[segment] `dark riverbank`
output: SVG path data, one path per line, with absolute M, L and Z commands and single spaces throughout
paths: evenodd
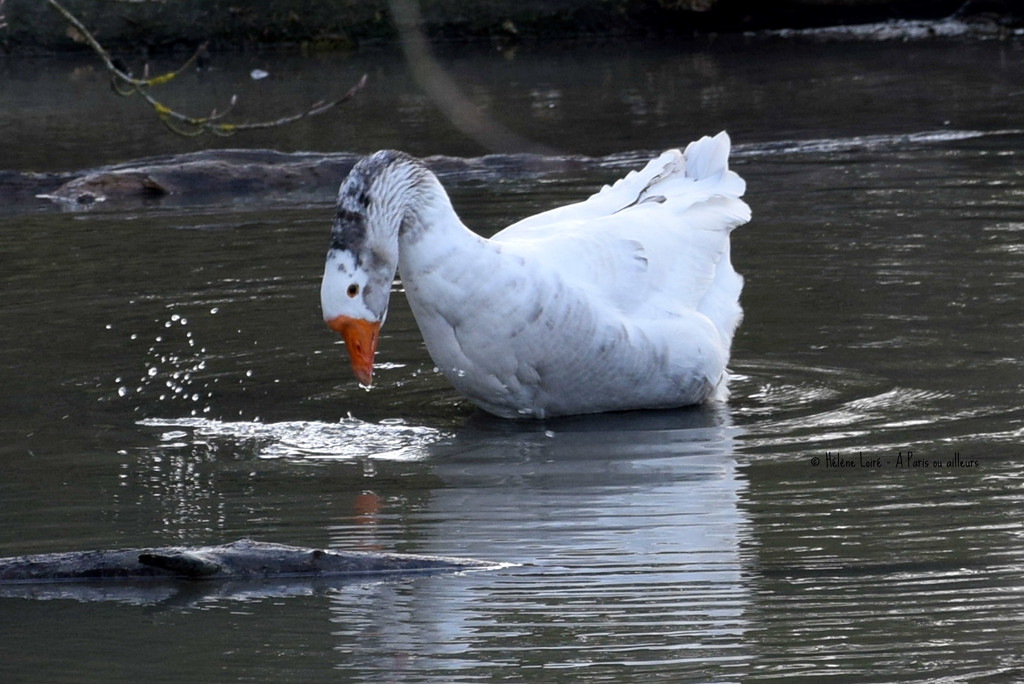
M 900 19 L 935 19 L 956 15 L 967 21 L 1010 28 L 1024 24 L 1024 12 L 1013 0 L 718 0 L 617 0 L 599 3 L 588 0 L 497 0 L 483 4 L 458 0 L 419 2 L 424 31 L 434 39 L 490 39 L 507 41 L 592 36 L 684 36 L 707 33 L 803 28 L 866 23 Z M 214 49 L 266 47 L 287 45 L 313 49 L 355 49 L 363 44 L 396 39 L 389 0 L 366 0 L 355 3 L 344 0 L 277 0 L 241 4 L 219 0 L 177 0 L 172 3 L 150 1 L 109 3 L 98 0 L 65 0 L 64 5 L 82 20 L 108 48 L 120 50 L 166 51 L 180 48 L 189 50 L 207 40 Z M 9 53 L 55 51 L 82 48 L 64 20 L 43 0 L 7 0 L 0 8 L 6 24 L 0 31 L 0 45 Z

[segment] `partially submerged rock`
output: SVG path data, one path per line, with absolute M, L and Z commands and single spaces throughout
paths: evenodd
M 1024 28 L 1014 28 L 997 20 L 986 20 L 982 17 L 965 17 L 954 16 L 938 20 L 915 20 L 907 19 L 870 23 L 841 25 L 801 29 L 783 29 L 764 31 L 759 35 L 793 39 L 800 39 L 825 43 L 906 41 L 947 38 L 1002 39 L 1024 35 Z

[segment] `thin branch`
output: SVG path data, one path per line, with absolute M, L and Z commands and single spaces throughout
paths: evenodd
M 237 101 L 237 96 L 232 96 L 228 108 L 219 113 L 215 110 L 207 117 L 194 117 L 178 112 L 155 98 L 149 93 L 149 88 L 167 83 L 193 66 L 206 52 L 207 43 L 203 43 L 189 59 L 178 69 L 152 78 L 136 78 L 128 71 L 118 66 L 107 51 L 77 17 L 72 14 L 55 0 L 46 0 L 77 32 L 101 59 L 105 67 L 112 76 L 111 86 L 116 93 L 125 97 L 137 94 L 148 102 L 162 122 L 174 133 L 185 136 L 197 136 L 206 133 L 223 136 L 231 135 L 237 132 L 278 127 L 312 116 L 322 114 L 349 100 L 365 86 L 367 79 L 366 74 L 341 97 L 326 103 L 322 101 L 315 103 L 303 112 L 268 121 L 233 123 L 217 123 L 232 111 Z M 0 0 L 1 7 L 5 0 Z
M 365 73 L 357 83 L 350 88 L 344 95 L 332 101 L 325 103 L 321 101 L 312 105 L 306 110 L 297 114 L 287 116 L 271 121 L 255 122 L 235 124 L 221 124 L 215 127 L 220 130 L 214 132 L 229 134 L 239 131 L 244 131 L 269 128 L 289 124 L 311 116 L 320 115 L 349 100 L 357 94 L 365 85 L 368 77 Z

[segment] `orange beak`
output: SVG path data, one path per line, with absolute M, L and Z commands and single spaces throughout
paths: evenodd
M 345 343 L 350 359 L 353 372 L 357 380 L 363 385 L 370 386 L 372 382 L 373 361 L 377 346 L 380 323 L 344 316 L 338 316 L 326 321 L 329 328 L 340 334 Z

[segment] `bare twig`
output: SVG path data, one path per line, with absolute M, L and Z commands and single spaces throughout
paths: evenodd
M 180 113 L 153 97 L 148 89 L 165 84 L 190 68 L 206 53 L 206 43 L 199 46 L 194 54 L 178 69 L 149 79 L 148 70 L 141 79 L 133 76 L 130 72 L 119 66 L 81 21 L 55 0 L 46 0 L 78 33 L 82 38 L 97 54 L 112 77 L 112 88 L 117 94 L 128 97 L 137 93 L 151 105 L 159 118 L 171 131 L 183 136 L 197 136 L 205 133 L 226 136 L 242 131 L 271 128 L 284 125 L 312 116 L 322 114 L 349 100 L 366 85 L 367 78 L 365 74 L 344 95 L 330 102 L 318 101 L 302 112 L 268 121 L 233 123 L 219 123 L 225 116 L 232 111 L 237 101 L 237 96 L 232 96 L 228 108 L 221 112 L 213 111 L 209 116 L 195 117 Z M 1 7 L 6 0 L 0 0 Z
M 366 85 L 367 77 L 365 73 L 357 83 L 350 88 L 344 95 L 332 101 L 326 103 L 322 101 L 313 104 L 305 111 L 270 121 L 242 123 L 238 124 L 222 124 L 214 127 L 213 132 L 230 135 L 238 131 L 261 129 L 269 128 L 289 124 L 308 117 L 322 114 L 347 101 Z M 216 118 L 214 113 L 209 119 Z M 235 102 L 233 97 L 232 106 Z

